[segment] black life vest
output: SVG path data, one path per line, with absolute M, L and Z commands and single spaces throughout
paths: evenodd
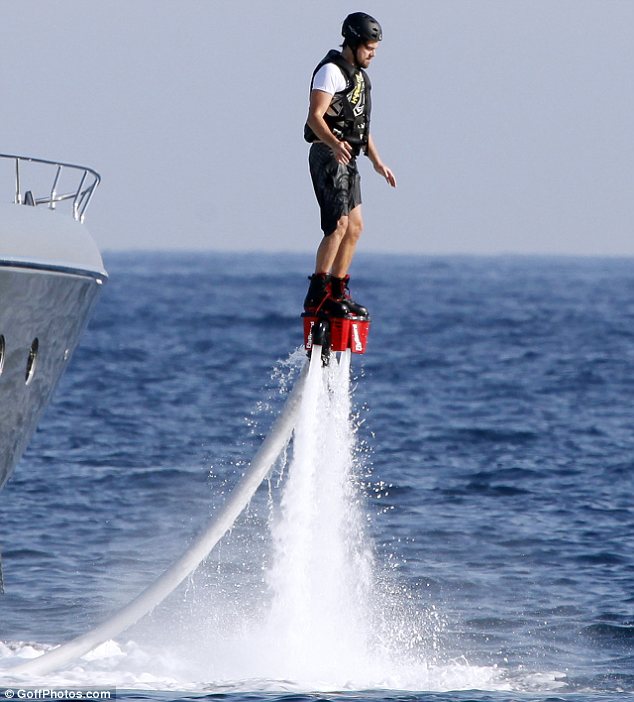
M 311 92 L 313 88 L 314 77 L 321 67 L 328 63 L 333 63 L 341 69 L 347 81 L 345 89 L 334 94 L 330 105 L 324 116 L 324 120 L 334 135 L 356 147 L 357 152 L 367 147 L 369 132 L 371 105 L 371 85 L 369 77 L 363 69 L 355 67 L 347 62 L 338 50 L 330 50 L 326 56 L 315 69 L 311 81 Z M 307 142 L 315 142 L 318 138 L 306 122 L 304 129 L 304 137 Z

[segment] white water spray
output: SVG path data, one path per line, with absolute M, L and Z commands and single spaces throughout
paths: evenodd
M 350 352 L 345 352 L 327 368 L 320 367 L 318 348 L 302 388 L 301 398 L 284 425 L 294 426 L 292 453 L 281 496 L 271 514 L 272 559 L 264 576 L 269 594 L 255 611 L 251 605 L 241 612 L 240 594 L 252 604 L 260 598 L 242 582 L 223 583 L 223 587 L 237 595 L 229 608 L 229 603 L 203 597 L 190 613 L 197 626 L 174 627 L 155 622 L 166 638 L 152 637 L 141 643 L 130 641 L 122 647 L 109 641 L 71 670 L 59 674 L 55 684 L 82 684 L 83 680 L 125 681 L 125 687 L 152 685 L 176 689 L 273 690 L 450 689 L 499 686 L 496 670 L 469 666 L 466 662 L 440 663 L 422 656 L 416 645 L 434 630 L 435 622 L 424 614 L 401 604 L 398 591 L 379 588 L 370 540 L 364 530 L 365 512 L 354 474 L 355 432 L 351 416 L 350 381 Z M 262 460 L 261 480 L 283 446 L 282 442 Z M 38 659 L 22 668 L 39 667 Z
M 270 633 L 275 632 L 275 656 L 282 678 L 296 680 L 317 679 L 347 681 L 352 671 L 364 673 L 369 660 L 370 628 L 368 607 L 372 585 L 372 555 L 363 531 L 363 517 L 354 485 L 352 472 L 354 435 L 350 422 L 349 376 L 350 352 L 344 352 L 338 364 L 334 359 L 326 370 L 312 363 L 295 429 L 291 463 L 279 510 L 272 526 L 274 550 L 273 564 L 268 574 L 268 581 L 273 593 L 273 600 L 267 624 Z

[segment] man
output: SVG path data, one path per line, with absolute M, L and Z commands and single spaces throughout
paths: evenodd
M 391 187 L 396 187 L 396 179 L 391 170 L 382 162 L 369 130 L 371 105 L 370 94 L 371 84 L 366 72 L 382 39 L 382 31 L 378 22 L 366 13 L 349 14 L 342 26 L 343 43 L 341 52 L 332 49 L 314 71 L 311 84 L 309 111 L 304 133 L 306 141 L 311 142 L 309 157 L 310 173 L 321 213 L 321 225 L 324 236 L 317 251 L 315 272 L 310 278 L 310 285 L 304 304 L 305 313 L 312 315 L 319 313 L 336 316 L 356 315 L 368 316 L 367 309 L 350 298 L 348 286 L 348 272 L 362 228 L 360 180 L 356 162 L 357 157 L 362 151 L 370 158 L 376 172 L 383 176 Z

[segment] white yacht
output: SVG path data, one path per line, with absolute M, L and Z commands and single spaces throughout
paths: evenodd
M 0 490 L 6 482 L 20 458 L 79 340 L 99 291 L 107 276 L 99 250 L 84 225 L 86 211 L 101 177 L 91 168 L 15 155 L 0 154 Z

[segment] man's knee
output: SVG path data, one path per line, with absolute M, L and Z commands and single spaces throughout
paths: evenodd
M 350 216 L 348 220 L 346 232 L 346 237 L 350 238 L 356 242 L 362 234 L 363 228 L 363 219 L 359 216 Z
M 346 233 L 349 227 L 349 219 L 348 215 L 342 215 L 337 222 L 336 226 L 334 230 L 330 236 L 333 236 L 336 240 L 341 241 Z

